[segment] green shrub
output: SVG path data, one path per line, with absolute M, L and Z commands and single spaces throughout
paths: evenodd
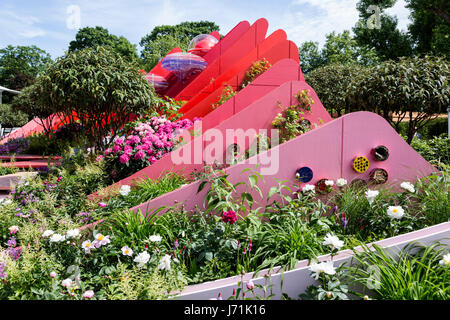
M 420 135 L 422 139 L 431 139 L 438 136 L 448 132 L 448 122 L 447 118 L 437 118 L 427 122 L 424 126 L 416 132 Z M 398 133 L 402 135 L 406 136 L 409 124 L 409 121 L 400 122 L 399 126 Z
M 445 133 L 431 139 L 422 139 L 414 138 L 411 143 L 411 146 L 424 158 L 431 163 L 436 164 L 443 163 L 450 166 L 450 137 Z
M 29 120 L 29 116 L 26 114 L 20 111 L 13 111 L 11 105 L 7 104 L 0 104 L 0 123 L 3 128 L 7 128 L 20 127 L 27 123 Z

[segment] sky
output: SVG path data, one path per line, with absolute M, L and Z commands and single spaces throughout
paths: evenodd
M 133 0 L 126 1 L 113 0 L 0 0 L 0 49 L 9 45 L 35 45 L 49 53 L 54 58 L 63 55 L 74 38 L 79 27 L 90 27 L 101 26 L 108 29 L 110 33 L 125 37 L 140 50 L 139 43 L 141 38 L 150 32 L 157 25 L 173 25 L 186 21 L 195 21 L 206 20 L 215 22 L 220 28 L 220 33 L 224 35 L 242 20 L 252 23 L 261 18 L 266 18 L 269 23 L 268 35 L 279 28 L 285 30 L 289 40 L 293 41 L 299 46 L 306 41 L 317 41 L 322 47 L 328 33 L 335 32 L 340 33 L 353 27 L 358 19 L 356 7 L 357 0 L 260 0 L 256 1 L 234 0 Z M 405 6 L 405 0 L 397 0 L 396 5 L 388 10 L 389 14 L 397 16 L 400 30 L 407 30 L 409 10 Z

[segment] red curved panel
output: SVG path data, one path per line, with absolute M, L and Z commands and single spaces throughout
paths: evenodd
M 266 19 L 259 19 L 245 32 L 237 40 L 230 44 L 230 46 L 226 51 L 222 51 L 222 47 L 220 45 L 215 51 L 219 50 L 220 56 L 210 63 L 208 65 L 192 82 L 186 85 L 175 97 L 176 100 L 189 100 L 196 94 L 209 84 L 212 78 L 217 78 L 222 73 L 227 70 L 241 57 L 254 48 L 265 39 L 265 37 L 268 27 L 268 23 Z M 176 86 L 169 88 L 168 95 L 172 96 L 172 90 L 177 90 Z M 212 52 L 205 55 L 205 57 L 210 54 L 218 54 L 213 52 Z M 216 45 L 212 50 L 216 49 Z M 222 43 L 223 40 L 218 43 Z

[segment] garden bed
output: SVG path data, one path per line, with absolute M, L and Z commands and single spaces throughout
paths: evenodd
M 299 295 L 304 293 L 308 286 L 313 285 L 318 285 L 318 281 L 311 277 L 310 261 L 306 259 L 298 262 L 295 269 L 287 271 L 283 271 L 279 266 L 272 269 L 265 269 L 256 273 L 252 272 L 246 274 L 242 277 L 236 276 L 189 286 L 185 288 L 182 292 L 175 293 L 174 299 L 185 300 L 205 300 L 217 298 L 220 295 L 224 299 L 234 298 L 237 295 L 232 292 L 241 286 L 240 282 L 252 280 L 255 285 L 267 286 L 267 282 L 265 274 L 269 274 L 272 284 L 273 299 L 282 299 L 282 293 L 292 298 L 297 298 Z M 417 241 L 424 245 L 429 245 L 439 240 L 450 247 L 450 222 L 446 222 L 437 225 L 375 242 L 375 244 L 389 250 L 389 252 L 396 253 L 409 244 Z M 342 264 L 351 262 L 354 253 L 351 249 L 340 251 L 333 258 L 328 254 L 317 257 L 319 262 L 324 262 L 332 259 L 336 267 Z M 262 289 L 255 289 L 255 295 L 263 297 L 264 293 Z M 362 247 L 360 246 L 353 249 L 362 251 Z

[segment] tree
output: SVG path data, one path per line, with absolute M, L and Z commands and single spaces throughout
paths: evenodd
M 32 84 L 34 80 L 39 74 L 43 72 L 47 65 L 52 62 L 49 54 L 43 50 L 35 46 L 17 46 L 15 47 L 10 45 L 0 50 L 0 85 L 7 87 L 14 90 L 20 90 Z M 5 93 L 4 102 L 6 103 L 12 100 L 12 97 Z
M 148 34 L 143 37 L 140 42 L 140 46 L 144 48 L 141 53 L 141 57 L 144 61 L 146 70 L 153 68 L 161 58 L 165 56 L 172 48 L 177 47 L 181 48 L 184 51 L 186 51 L 190 41 L 196 36 L 200 34 L 208 34 L 214 31 L 219 31 L 219 26 L 213 22 L 207 21 L 200 21 L 198 22 L 183 22 L 177 25 L 172 26 L 170 25 L 165 25 L 157 26 Z
M 299 58 L 301 67 L 304 74 L 306 74 L 319 67 L 325 64 L 325 62 L 322 56 L 318 46 L 318 42 L 307 41 L 301 44 L 299 48 Z
M 368 67 L 360 66 L 353 64 L 346 64 L 342 65 L 336 64 L 330 64 L 318 68 L 305 75 L 306 82 L 313 87 L 319 98 L 326 109 L 333 115 L 337 117 L 349 112 L 355 111 L 354 106 L 350 104 L 347 97 L 349 88 L 352 81 L 358 75 L 364 74 L 370 70 Z
M 437 55 L 442 55 L 449 58 L 450 54 L 450 3 L 446 0 L 406 0 L 407 4 L 406 7 L 411 10 L 410 19 L 411 17 L 412 23 L 407 27 L 415 45 L 415 52 L 420 54 L 429 53 Z
M 379 60 L 375 51 L 363 46 L 359 46 L 355 39 L 352 38 L 349 31 L 345 30 L 342 34 L 337 34 L 334 32 L 326 35 L 326 42 L 323 49 L 319 51 L 317 42 L 304 42 L 299 48 L 300 61 L 303 72 L 306 74 L 319 67 L 331 64 L 347 64 L 370 65 L 374 65 Z
M 114 137 L 123 126 L 129 121 L 131 116 L 135 114 L 139 115 L 148 109 L 152 109 L 155 96 L 154 89 L 142 76 L 138 71 L 138 63 L 128 61 L 113 49 L 106 47 L 96 47 L 69 52 L 63 57 L 58 59 L 39 79 L 39 84 L 31 95 L 36 105 L 43 106 L 55 114 L 59 114 L 71 122 L 78 120 L 91 146 L 101 150 L 108 146 L 110 142 L 103 139 L 108 135 Z
M 397 29 L 398 21 L 396 17 L 391 17 L 382 11 L 395 5 L 396 0 L 360 0 L 357 5 L 357 9 L 359 12 L 359 20 L 353 29 L 355 35 L 355 39 L 360 46 L 366 46 L 371 49 L 374 49 L 381 60 L 394 59 L 404 56 L 412 56 L 412 42 L 408 34 Z M 380 25 L 369 27 L 367 22 L 370 22 L 374 15 L 379 13 Z M 381 11 L 375 13 L 372 9 L 374 5 Z
M 74 40 L 70 42 L 69 47 L 69 51 L 75 51 L 80 50 L 86 48 L 94 48 L 98 46 L 105 46 L 109 47 L 121 55 L 121 56 L 130 61 L 138 59 L 138 53 L 137 55 L 136 45 L 132 45 L 125 37 L 121 36 L 119 37 L 115 35 L 110 34 L 108 30 L 100 26 L 96 26 L 95 28 L 90 27 L 86 27 L 79 30 L 76 35 Z
M 429 56 L 424 57 L 400 58 L 397 62 L 392 60 L 386 61 L 371 68 L 369 72 L 357 75 L 350 85 L 347 98 L 353 111 L 358 108 L 379 113 L 398 130 L 400 122 L 407 118 L 409 122 L 407 140 L 410 144 L 416 131 L 425 126 L 427 122 L 439 114 L 445 111 L 450 102 L 450 86 L 448 80 L 450 76 L 450 64 L 442 58 Z M 393 112 L 398 117 L 392 118 Z

